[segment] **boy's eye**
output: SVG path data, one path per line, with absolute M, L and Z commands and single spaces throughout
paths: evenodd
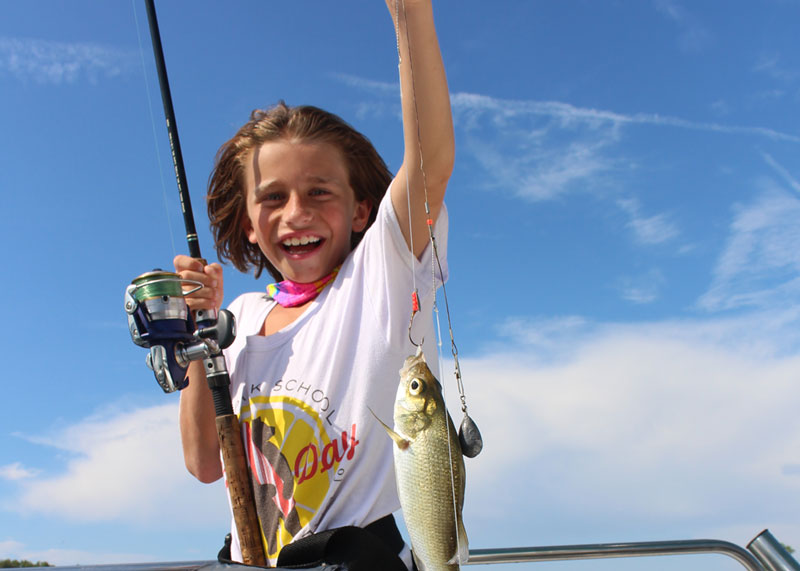
M 283 199 L 283 193 L 279 192 L 270 192 L 262 195 L 259 199 L 263 202 L 275 202 L 279 201 Z
M 329 194 L 329 190 L 322 188 L 315 188 L 310 191 L 311 196 L 321 196 Z

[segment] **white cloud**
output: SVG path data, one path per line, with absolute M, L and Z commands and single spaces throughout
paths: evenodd
M 574 141 L 565 145 L 549 144 L 544 140 L 547 136 L 535 131 L 513 133 L 505 131 L 500 139 L 490 142 L 481 136 L 470 137 L 464 145 L 478 164 L 482 166 L 489 180 L 488 186 L 504 189 L 511 189 L 517 196 L 534 201 L 550 200 L 574 189 L 585 189 L 595 183 L 598 176 L 611 168 L 612 161 L 604 157 L 601 151 L 606 144 L 603 140 L 590 140 Z M 510 147 L 533 147 L 529 153 L 510 154 L 506 145 Z
M 514 340 L 515 343 L 523 344 L 526 348 L 529 359 L 535 359 L 540 362 L 563 358 L 562 351 L 570 349 L 570 345 L 564 342 L 567 339 L 574 340 L 583 338 L 593 332 L 593 325 L 584 318 L 576 315 L 567 316 L 532 318 L 506 318 L 497 329 L 497 333 L 501 338 Z
M 373 80 L 345 73 L 333 73 L 329 76 L 343 83 L 362 90 L 371 91 L 378 93 L 399 96 L 399 83 L 392 83 Z
M 0 478 L 13 481 L 34 478 L 40 471 L 36 470 L 23 467 L 20 462 L 14 462 L 14 463 L 0 467 Z
M 681 118 L 644 113 L 626 114 L 590 108 L 580 108 L 564 102 L 507 100 L 463 92 L 451 94 L 451 102 L 461 147 L 486 173 L 485 185 L 489 188 L 511 189 L 520 196 L 533 201 L 551 200 L 570 192 L 595 190 L 599 187 L 610 187 L 611 177 L 616 171 L 629 168 L 616 146 L 624 139 L 623 129 L 627 126 L 646 125 L 766 138 L 772 140 L 800 143 L 800 137 L 771 129 L 689 121 Z M 669 239 L 677 234 L 677 229 L 663 214 L 647 219 L 637 217 L 635 230 L 642 240 L 650 242 Z
M 790 188 L 800 194 L 800 182 L 784 167 L 780 164 L 768 153 L 763 153 L 762 155 L 765 161 L 775 172 L 779 174 L 784 181 L 788 184 Z
M 41 513 L 75 522 L 93 522 L 112 521 L 130 523 L 158 521 L 162 524 L 179 523 L 184 526 L 206 521 L 225 521 L 227 510 L 221 483 L 209 489 L 193 479 L 183 465 L 177 422 L 177 404 L 172 403 L 128 412 L 113 405 L 101 413 L 69 426 L 62 427 L 48 435 L 30 438 L 31 442 L 55 448 L 69 457 L 64 473 L 44 473 L 39 477 L 20 481 L 19 492 L 14 499 L 6 499 L 7 508 L 26 513 Z M 212 501 L 198 501 L 199 497 L 212 498 Z
M 100 77 L 111 78 L 127 73 L 135 64 L 137 60 L 134 52 L 104 45 L 80 42 L 67 43 L 31 38 L 20 38 L 0 37 L 0 72 L 6 72 L 22 80 L 32 80 L 41 84 L 52 84 L 73 83 L 83 77 L 94 83 Z
M 755 314 L 736 319 L 658 322 L 635 325 L 589 325 L 555 342 L 558 360 L 543 362 L 526 340 L 538 338 L 535 331 L 504 353 L 461 359 L 470 413 L 482 430 L 486 447 L 480 456 L 467 462 L 467 530 L 484 541 L 524 542 L 537 545 L 564 542 L 564 528 L 575 542 L 635 540 L 614 535 L 617 528 L 656 539 L 668 529 L 670 538 L 708 536 L 744 543 L 768 526 L 799 535 L 778 537 L 791 544 L 800 542 L 800 527 L 794 524 L 799 503 L 800 479 L 793 471 L 800 462 L 800 395 L 796 390 L 799 361 L 796 310 L 792 322 L 776 322 L 775 315 Z M 796 341 L 791 353 L 781 353 L 786 332 Z M 502 537 L 491 531 L 502 526 Z
M 610 124 L 619 124 L 637 121 L 633 118 L 616 112 L 586 108 L 577 107 L 568 103 L 553 101 L 515 100 L 508 100 L 476 94 L 460 92 L 451 94 L 451 103 L 455 113 L 488 112 L 501 117 L 514 119 L 527 115 L 533 115 L 547 117 L 559 120 L 561 126 L 566 127 L 581 125 L 586 125 L 596 128 Z
M 133 552 L 93 552 L 70 549 L 47 549 L 41 550 L 33 549 L 18 541 L 12 540 L 0 541 L 0 552 L 3 558 L 26 560 L 33 562 L 43 561 L 55 566 L 94 565 L 136 563 L 141 563 L 152 560 L 148 554 Z
M 800 218 L 800 200 L 768 179 L 758 182 L 760 192 L 752 204 L 736 206 L 725 249 L 716 264 L 710 289 L 698 300 L 699 307 L 709 310 L 727 309 L 745 306 L 765 307 L 769 304 L 785 304 L 800 292 L 800 226 L 796 223 Z
M 486 187 L 507 189 L 528 200 L 537 201 L 554 199 L 570 191 L 587 191 L 603 183 L 603 176 L 616 167 L 619 161 L 608 156 L 607 149 L 618 140 L 618 123 L 600 113 L 578 109 L 566 104 L 504 101 L 487 97 L 462 93 L 452 96 L 455 122 L 462 133 L 463 147 L 486 174 Z
M 580 126 L 596 129 L 612 126 L 616 128 L 626 125 L 651 125 L 730 134 L 738 134 L 763 137 L 769 139 L 800 143 L 800 136 L 760 127 L 745 127 L 715 123 L 698 122 L 671 116 L 665 116 L 655 113 L 640 113 L 626 114 L 610 111 L 577 107 L 568 103 L 548 101 L 508 100 L 461 92 L 452 94 L 451 99 L 454 113 L 467 124 L 472 112 L 491 112 L 499 117 L 514 118 L 527 115 L 548 117 L 559 120 L 562 126 Z
M 644 304 L 651 303 L 659 298 L 662 289 L 666 281 L 661 271 L 654 267 L 646 272 L 635 276 L 626 276 L 619 279 L 618 285 L 622 298 L 636 304 Z
M 16 555 L 20 550 L 24 548 L 23 544 L 17 541 L 13 540 L 2 540 L 0 543 L 0 553 L 6 554 L 10 554 L 8 558 L 15 558 L 19 559 L 20 557 Z
M 678 117 L 661 115 L 657 113 L 622 113 L 606 110 L 576 106 L 565 102 L 553 101 L 505 99 L 467 92 L 452 92 L 451 104 L 457 129 L 461 129 L 468 133 L 484 129 L 496 138 L 509 131 L 517 138 L 524 135 L 520 141 L 511 141 L 508 147 L 515 150 L 512 156 L 527 154 L 550 133 L 552 138 L 548 143 L 559 142 L 552 132 L 561 131 L 559 149 L 571 143 L 590 147 L 596 152 L 606 144 L 619 141 L 621 128 L 627 125 L 649 125 L 701 131 L 762 137 L 771 140 L 800 143 L 800 136 L 767 128 L 692 121 Z M 399 97 L 398 83 L 383 82 L 362 78 L 348 74 L 332 74 L 334 78 L 355 88 L 382 96 Z M 661 1 L 662 8 L 668 12 L 677 9 L 673 2 Z M 718 101 L 713 105 L 717 111 L 727 111 L 727 102 Z M 387 107 L 367 105 L 374 112 L 385 112 Z M 610 159 L 597 155 L 602 159 L 601 164 L 608 165 Z M 478 149 L 482 151 L 494 146 L 488 144 Z M 581 151 L 572 151 L 574 156 L 581 157 Z M 392 106 L 392 112 L 396 114 L 397 108 Z M 519 147 L 513 146 L 519 142 L 524 143 Z M 538 122 L 533 119 L 548 121 L 544 123 Z M 593 131 L 594 137 L 586 136 Z
M 712 103 L 710 107 L 713 113 L 719 116 L 725 116 L 731 114 L 731 106 L 729 102 L 723 99 L 718 99 Z
M 655 0 L 655 5 L 658 11 L 665 15 L 671 20 L 677 24 L 681 32 L 679 38 L 679 45 L 682 50 L 686 52 L 699 52 L 709 44 L 712 38 L 710 32 L 688 11 L 681 5 L 673 0 Z
M 764 74 L 773 79 L 785 82 L 793 82 L 800 77 L 800 72 L 786 68 L 782 63 L 780 55 L 775 53 L 762 53 L 753 67 L 753 71 Z
M 800 544 L 800 527 L 794 524 L 800 488 L 800 418 L 795 414 L 800 398 L 795 390 L 800 361 L 800 307 L 730 319 L 680 320 L 639 324 L 597 324 L 578 316 L 534 320 L 510 319 L 505 322 L 506 351 L 461 359 L 470 413 L 481 428 L 486 446 L 480 457 L 468 461 L 466 522 L 475 547 L 651 539 L 706 536 L 744 543 L 768 525 L 783 542 Z M 128 522 L 132 518 L 166 527 L 227 520 L 227 509 L 202 505 L 180 460 L 174 403 L 125 413 L 114 408 L 35 440 L 73 456 L 63 474 L 42 476 L 32 485 L 22 484 L 18 508 L 74 521 Z M 25 549 L 18 541 L 6 540 L 7 554 L 59 564 L 147 561 L 146 554 Z M 447 385 L 451 411 L 458 411 L 454 386 Z M 224 491 L 218 487 L 212 493 L 224 505 Z
M 479 184 L 488 189 L 501 189 L 532 201 L 554 200 L 573 192 L 596 192 L 600 189 L 613 189 L 620 186 L 614 175 L 629 169 L 630 163 L 621 153 L 617 145 L 624 140 L 624 128 L 632 126 L 653 126 L 764 138 L 770 140 L 800 143 L 800 137 L 768 128 L 750 127 L 693 121 L 654 113 L 624 113 L 576 106 L 565 102 L 503 99 L 475 93 L 457 92 L 450 95 L 460 152 L 470 156 L 466 159 L 480 166 L 484 174 Z M 639 237 L 648 243 L 669 239 L 677 234 L 677 228 L 663 214 L 648 218 L 638 218 L 632 222 Z M 356 88 L 383 97 L 399 98 L 399 91 L 396 83 L 379 82 L 337 73 L 334 78 Z M 392 113 L 399 117 L 399 106 L 378 100 L 359 104 L 358 116 Z M 661 2 L 661 9 L 675 18 L 689 18 L 674 2 Z
M 659 244 L 670 240 L 679 235 L 679 231 L 676 225 L 670 221 L 666 214 L 660 214 L 648 217 L 642 215 L 639 201 L 634 198 L 617 200 L 618 206 L 627 213 L 630 219 L 627 226 L 633 230 L 636 241 L 641 244 L 650 245 Z
M 534 199 L 549 199 L 558 195 L 574 183 L 587 181 L 610 168 L 610 160 L 603 157 L 600 151 L 607 142 L 600 140 L 595 141 L 579 141 L 571 143 L 565 147 L 544 151 L 537 157 L 536 166 L 525 173 L 520 182 L 517 192 L 521 196 Z

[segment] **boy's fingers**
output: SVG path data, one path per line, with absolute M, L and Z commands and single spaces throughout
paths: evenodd
M 184 255 L 177 255 L 173 261 L 177 273 L 179 273 L 186 270 L 198 272 L 203 272 L 203 264 L 200 260 Z
M 204 286 L 196 291 L 197 285 L 192 283 L 184 283 L 182 287 L 184 292 L 193 291 L 184 297 L 191 309 L 218 309 L 222 301 L 222 278 L 223 274 L 221 265 L 217 263 L 205 265 L 200 260 L 184 255 L 177 255 L 173 261 L 176 272 L 182 279 L 188 282 L 198 282 Z

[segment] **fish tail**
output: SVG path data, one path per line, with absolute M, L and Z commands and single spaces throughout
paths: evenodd
M 457 537 L 457 550 L 453 557 L 448 562 L 448 564 L 467 564 L 469 557 L 469 549 L 468 540 L 465 528 L 462 521 L 459 518 L 458 522 Z

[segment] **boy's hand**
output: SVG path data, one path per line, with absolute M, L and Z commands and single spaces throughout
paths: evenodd
M 402 11 L 403 5 L 410 7 L 418 5 L 427 5 L 431 4 L 431 0 L 385 0 L 387 6 L 392 14 L 394 14 L 396 6 L 396 2 L 400 3 L 399 7 Z
M 405 7 L 412 9 L 419 5 L 430 5 L 432 0 L 384 0 L 394 21 L 398 11 L 402 13 Z
M 192 311 L 200 309 L 213 309 L 218 310 L 222 307 L 223 295 L 223 272 L 220 264 L 214 263 L 204 266 L 200 260 L 184 255 L 177 255 L 173 261 L 176 273 L 182 278 L 203 283 L 203 288 L 185 297 L 187 304 Z M 188 289 L 188 285 L 183 288 Z

